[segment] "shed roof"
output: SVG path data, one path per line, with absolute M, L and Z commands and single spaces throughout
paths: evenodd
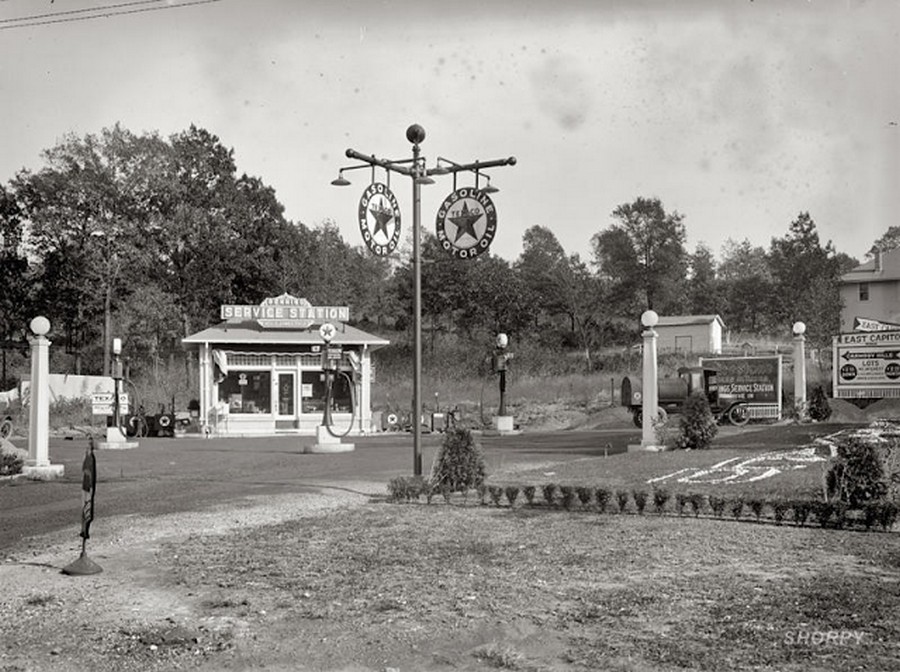
M 321 345 L 323 341 L 318 331 L 319 325 L 314 325 L 307 329 L 282 329 L 264 328 L 255 321 L 233 321 L 229 320 L 184 338 L 181 343 L 191 349 L 205 343 L 232 344 L 246 344 Z M 365 345 L 375 348 L 386 346 L 390 341 L 343 323 L 336 323 L 336 333 L 331 342 L 337 345 Z
M 659 316 L 657 326 L 676 326 L 705 325 L 710 324 L 716 321 L 723 327 L 725 326 L 721 317 L 717 314 L 710 314 L 708 315 L 687 315 L 665 316 Z

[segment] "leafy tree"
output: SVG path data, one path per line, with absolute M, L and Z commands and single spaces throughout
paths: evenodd
M 807 324 L 809 337 L 812 343 L 823 347 L 830 344 L 832 336 L 839 331 L 841 303 L 839 290 L 841 267 L 830 241 L 822 247 L 814 222 L 808 213 L 802 211 L 791 224 L 786 237 L 772 240 L 769 261 L 774 281 L 779 290 L 774 297 L 774 317 L 783 330 L 789 330 L 793 321 L 802 320 Z
M 613 295 L 619 294 L 623 308 L 653 309 L 659 312 L 679 312 L 682 300 L 683 281 L 686 274 L 687 258 L 684 246 L 686 235 L 682 215 L 676 212 L 667 213 L 659 199 L 638 197 L 633 203 L 620 205 L 611 214 L 617 221 L 607 230 L 592 237 L 594 259 L 602 274 L 610 278 L 614 286 Z
M 754 246 L 746 239 L 740 242 L 729 239 L 723 247 L 722 258 L 718 271 L 723 300 L 723 318 L 726 324 L 735 330 L 756 333 L 767 331 L 774 323 L 774 317 L 770 314 L 774 291 L 772 275 L 765 248 Z
M 878 251 L 885 252 L 900 248 L 900 226 L 894 225 L 889 227 L 885 233 L 874 242 L 872 246 L 866 254 L 870 258 L 875 256 Z
M 689 274 L 686 290 L 686 310 L 691 314 L 716 314 L 724 312 L 720 294 L 720 284 L 717 277 L 716 264 L 714 256 L 710 248 L 702 243 L 698 243 L 693 254 L 688 256 Z
M 0 289 L 0 349 L 2 349 L 2 367 L 0 367 L 0 392 L 9 386 L 7 375 L 7 354 L 12 341 L 24 340 L 26 325 L 36 315 L 29 315 L 29 305 L 31 301 L 30 265 L 23 247 L 24 228 L 20 209 L 10 192 L 0 185 Z
M 532 226 L 523 235 L 523 251 L 513 266 L 520 279 L 528 297 L 524 297 L 533 308 L 532 314 L 535 321 L 534 327 L 539 327 L 541 322 L 548 322 L 553 316 L 568 312 L 562 293 L 570 282 L 569 264 L 565 253 L 556 236 L 548 227 Z

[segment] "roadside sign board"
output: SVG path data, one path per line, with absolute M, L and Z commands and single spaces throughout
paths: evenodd
M 846 398 L 869 398 L 900 397 L 900 331 L 875 331 L 840 334 L 833 339 L 833 372 L 834 396 Z
M 108 416 L 114 415 L 115 411 L 114 397 L 114 393 L 96 393 L 92 395 L 92 415 Z M 130 413 L 129 396 L 127 392 L 119 393 L 119 410 L 121 416 Z
M 730 402 L 743 401 L 752 403 L 781 404 L 782 366 L 782 356 L 770 356 L 740 357 L 704 357 L 700 360 L 702 365 L 716 370 L 719 399 Z

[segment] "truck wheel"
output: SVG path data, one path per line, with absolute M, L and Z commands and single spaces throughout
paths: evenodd
M 633 420 L 636 427 L 642 428 L 643 424 L 643 414 L 642 410 L 635 410 L 633 413 Z M 657 410 L 657 417 L 659 422 L 663 423 L 667 422 L 668 414 L 665 409 L 658 407 Z
M 638 410 L 633 412 L 633 419 L 634 425 L 638 428 L 642 428 L 642 421 L 643 423 L 642 416 L 643 416 L 642 411 Z
M 730 423 L 735 426 L 745 426 L 749 421 L 749 409 L 744 405 L 735 405 L 729 409 L 727 416 Z

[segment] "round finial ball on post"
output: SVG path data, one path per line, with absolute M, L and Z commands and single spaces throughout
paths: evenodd
M 46 317 L 38 316 L 33 319 L 30 323 L 30 328 L 33 333 L 38 336 L 44 336 L 50 331 L 50 322 Z
M 508 345 L 508 336 L 504 333 L 499 333 L 496 337 L 496 347 L 500 349 L 505 349 Z
M 641 316 L 641 322 L 644 327 L 650 329 L 657 325 L 659 318 L 658 314 L 652 310 L 646 310 Z
M 413 124 L 407 129 L 406 134 L 408 141 L 414 144 L 419 144 L 425 140 L 425 130 L 420 124 Z
M 792 328 L 793 334 L 796 336 L 802 336 L 806 330 L 806 326 L 803 322 L 799 321 L 795 322 Z

